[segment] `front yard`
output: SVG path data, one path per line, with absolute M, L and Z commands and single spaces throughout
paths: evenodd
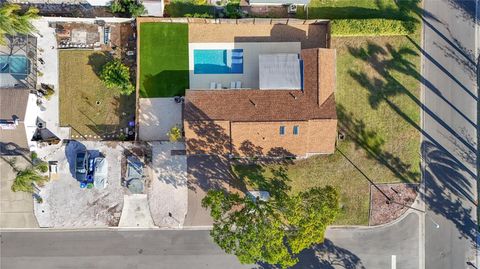
M 59 53 L 59 72 L 60 94 L 60 126 L 71 127 L 71 134 L 73 139 L 104 140 L 117 140 L 121 135 L 120 129 L 127 127 L 129 121 L 133 121 L 135 112 L 135 98 L 133 94 L 129 96 L 117 96 L 113 90 L 107 89 L 99 78 L 98 75 L 100 68 L 109 58 L 105 53 L 99 52 L 80 50 L 61 50 Z
M 188 41 L 188 24 L 176 23 L 140 23 L 140 80 L 139 90 L 141 98 L 168 97 L 183 96 L 189 85 Z
M 345 135 L 345 140 L 339 140 L 336 153 L 329 156 L 318 156 L 283 165 L 286 169 L 284 179 L 294 193 L 316 186 L 334 185 L 340 193 L 341 213 L 335 224 L 367 225 L 369 216 L 369 181 L 362 176 L 361 171 L 374 182 L 418 182 L 420 178 L 420 135 L 417 130 L 420 119 L 420 109 L 417 103 L 419 99 L 420 89 L 419 77 L 420 63 L 419 51 L 414 44 L 416 38 L 400 37 L 354 38 L 334 38 L 331 46 L 337 49 L 337 87 L 336 96 L 339 121 L 339 132 Z M 240 177 L 258 177 L 260 173 L 265 178 L 270 178 L 272 174 L 271 169 L 278 171 L 280 164 L 257 166 L 235 166 L 233 170 Z

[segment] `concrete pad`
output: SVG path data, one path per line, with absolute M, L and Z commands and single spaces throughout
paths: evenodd
M 150 213 L 147 196 L 146 194 L 134 194 L 130 195 L 124 195 L 124 205 L 119 223 L 119 227 L 137 227 L 148 228 L 155 227 Z
M 33 211 L 33 199 L 31 194 L 22 192 L 15 192 L 11 191 L 11 187 L 15 178 L 16 174 L 10 165 L 2 158 L 0 158 L 0 228 L 38 228 L 38 224 Z M 19 169 L 28 166 L 28 162 L 24 159 L 20 157 L 16 157 L 17 161 L 16 165 Z M 13 157 L 4 157 L 8 159 Z
M 139 101 L 139 139 L 143 141 L 168 140 L 169 139 L 167 133 L 173 126 L 177 125 L 182 126 L 182 104 L 176 103 L 173 98 L 140 98 Z
M 186 155 L 172 154 L 172 150 L 180 151 L 185 149 L 185 145 L 182 143 L 158 142 L 151 143 L 152 148 L 153 164 L 150 170 L 151 176 L 151 183 L 148 190 L 150 208 L 152 216 L 156 225 L 162 227 L 172 227 L 181 228 L 183 225 L 188 206 L 187 173 L 187 159 Z

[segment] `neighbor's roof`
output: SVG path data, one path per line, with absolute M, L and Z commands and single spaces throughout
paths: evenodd
M 336 119 L 336 110 L 333 92 L 335 87 L 335 51 L 328 49 L 307 49 L 301 51 L 301 56 L 304 62 L 304 90 L 244 90 L 240 89 L 224 90 L 187 90 L 186 97 L 184 118 L 188 121 L 211 120 L 221 120 L 246 122 L 290 121 L 320 119 Z
M 309 0 L 249 0 L 249 4 L 267 4 L 265 5 L 272 4 L 292 4 L 305 5 L 309 3 L 311 1 Z
M 0 88 L 0 120 L 12 120 L 15 115 L 20 122 L 24 120 L 30 92 L 28 89 L 20 88 Z

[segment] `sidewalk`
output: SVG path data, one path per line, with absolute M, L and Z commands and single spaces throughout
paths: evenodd
M 33 212 L 33 199 L 31 194 L 22 192 L 14 192 L 10 190 L 15 177 L 15 173 L 9 164 L 2 157 L 0 160 L 0 228 L 38 228 L 38 224 Z M 28 165 L 27 161 L 21 157 L 17 157 L 17 165 L 19 168 Z M 8 159 L 13 157 L 4 157 Z

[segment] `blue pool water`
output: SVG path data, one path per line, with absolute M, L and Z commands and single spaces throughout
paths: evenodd
M 222 49 L 194 49 L 194 74 L 243 74 L 243 49 L 234 49 L 230 50 Z
M 13 55 L 9 56 L 5 55 L 0 55 L 0 73 L 6 73 L 22 75 L 27 75 L 29 72 L 29 61 L 27 57 L 20 55 Z

